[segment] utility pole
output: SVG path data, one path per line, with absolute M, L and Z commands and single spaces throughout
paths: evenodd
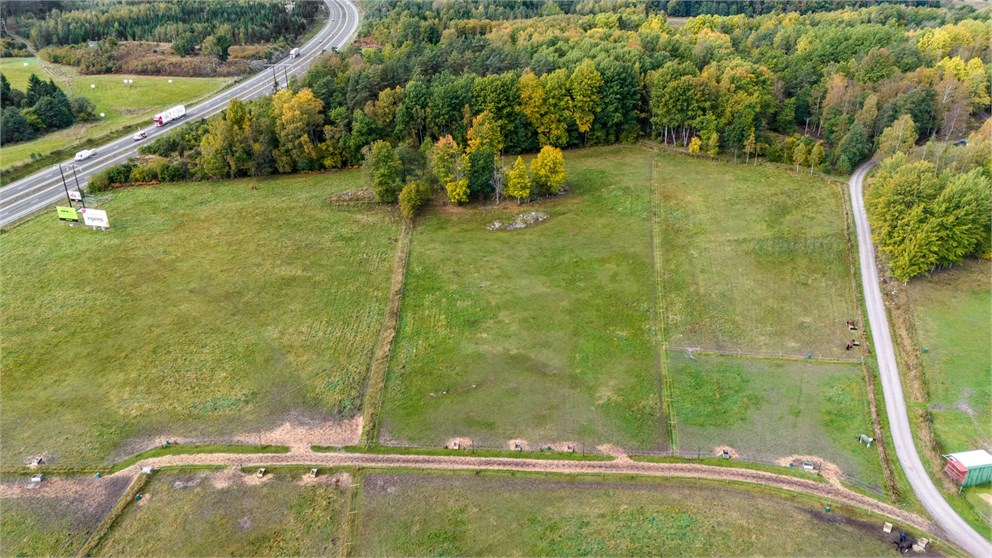
M 79 193 L 80 197 L 80 201 L 84 209 L 86 208 L 84 198 L 83 190 L 80 186 L 78 179 L 78 175 L 77 175 L 75 166 L 73 166 L 73 173 L 77 188 L 77 192 Z
M 275 69 L 275 67 L 273 64 L 272 69 L 274 82 L 273 85 L 273 94 L 277 92 L 279 88 L 277 76 Z
M 284 75 L 286 83 L 286 87 L 289 88 L 289 81 L 287 69 L 285 65 L 283 67 L 284 71 Z
M 72 201 L 70 197 L 69 198 L 69 193 L 64 175 L 61 165 L 61 164 L 58 165 L 60 172 L 60 173 L 68 202 L 71 208 L 72 204 Z

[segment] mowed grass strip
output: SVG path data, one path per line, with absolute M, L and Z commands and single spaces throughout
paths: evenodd
M 183 473 L 161 472 L 142 492 L 142 499 L 132 503 L 91 555 L 98 556 L 337 556 L 338 534 L 345 498 L 343 489 L 327 484 L 303 485 L 295 479 L 270 477 L 256 485 L 244 484 L 241 473 Z M 247 475 L 253 482 L 255 476 Z
M 516 478 L 506 475 L 483 473 L 479 475 L 367 474 L 356 503 L 359 516 L 354 556 L 889 556 L 897 553 L 878 528 L 881 524 L 823 512 L 824 508 L 739 486 L 677 481 L 626 482 L 590 479 L 582 481 L 574 477 Z
M 0 148 L 0 167 L 4 168 L 28 160 L 32 153 L 46 154 L 89 138 L 94 138 L 129 124 L 146 121 L 151 126 L 151 116 L 162 110 L 178 104 L 190 103 L 218 90 L 231 81 L 231 78 L 199 78 L 144 76 L 116 74 L 98 75 L 79 75 L 74 67 L 60 65 L 51 65 L 61 77 L 55 80 L 69 97 L 84 96 L 95 104 L 95 116 L 104 113 L 104 117 L 51 133 L 27 142 L 5 145 Z M 31 72 L 46 82 L 53 77 L 40 68 L 38 58 L 0 58 L 0 71 L 11 81 L 11 87 L 25 91 Z M 124 84 L 124 79 L 134 79 L 134 84 Z
M 682 450 L 709 457 L 719 445 L 732 447 L 746 460 L 770 462 L 792 455 L 814 455 L 837 465 L 844 474 L 876 487 L 883 486 L 880 460 L 875 447 L 868 448 L 858 442 L 859 434 L 872 434 L 870 411 L 863 373 L 859 366 L 796 361 L 696 355 L 690 359 L 683 353 L 671 352 L 668 357 L 674 385 L 674 402 Z
M 838 187 L 820 179 L 770 168 L 714 162 L 662 152 L 658 158 L 653 182 L 662 192 L 659 214 L 662 224 L 666 326 L 670 346 L 693 346 L 714 350 L 777 354 L 839 357 L 852 356 L 843 349 L 850 336 L 844 322 L 856 315 L 845 238 L 843 202 Z
M 477 444 L 502 448 L 510 439 L 524 439 L 536 446 L 555 441 L 571 441 L 590 447 L 604 442 L 643 447 L 663 445 L 652 338 L 652 300 L 649 198 L 650 151 L 630 146 L 566 152 L 569 192 L 563 197 L 520 206 L 512 202 L 495 207 L 437 208 L 418 219 L 414 231 L 399 324 L 385 390 L 381 440 L 440 446 L 453 436 L 469 437 Z M 516 214 L 533 211 L 547 212 L 548 220 L 516 231 L 489 231 L 485 227 L 495 220 L 512 221 Z
M 992 357 L 992 268 L 992 262 L 967 261 L 963 266 L 938 272 L 929 277 L 915 279 L 910 282 L 908 291 L 919 342 L 919 350 L 925 367 L 934 433 L 943 451 L 954 452 L 992 445 Z
M 23 464 L 24 457 L 46 452 L 52 465 L 85 465 L 109 461 L 147 448 L 147 443 L 124 445 L 129 439 L 194 437 L 206 441 L 230 440 L 234 434 L 271 428 L 291 412 L 316 419 L 357 414 L 373 345 L 384 311 L 399 222 L 393 209 L 373 206 L 348 208 L 328 204 L 330 195 L 360 185 L 358 172 L 260 179 L 254 192 L 249 180 L 135 188 L 113 192 L 106 208 L 112 227 L 108 233 L 64 225 L 48 212 L 0 237 L 3 337 L 0 421 L 4 437 L 3 464 Z

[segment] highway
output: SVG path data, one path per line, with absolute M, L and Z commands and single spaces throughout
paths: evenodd
M 987 558 L 992 556 L 992 544 L 967 523 L 950 507 L 928 475 L 917 452 L 911 430 L 885 307 L 881 293 L 873 243 L 863 200 L 863 180 L 874 164 L 870 161 L 857 168 L 850 179 L 849 186 L 856 224 L 863 290 L 878 363 L 890 430 L 897 457 L 913 490 L 925 508 L 943 531 L 946 538 L 976 558 Z
M 136 155 L 138 147 L 180 126 L 185 122 L 208 117 L 223 110 L 232 98 L 246 100 L 273 93 L 273 77 L 271 69 L 267 69 L 193 107 L 187 106 L 187 114 L 182 120 L 160 127 L 151 124 L 143 130 L 148 138 L 136 143 L 130 135 L 97 147 L 95 156 L 77 164 L 71 159 L 61 162 L 70 191 L 77 189 L 72 169 L 76 172 L 80 185 L 84 186 L 91 175 Z M 52 167 L 0 188 L 0 227 L 9 225 L 65 199 L 66 194 L 57 164 Z M 301 47 L 301 55 L 296 58 L 286 58 L 278 62 L 276 77 L 281 87 L 286 85 L 286 76 L 301 76 L 312 61 L 319 57 L 323 49 L 328 50 L 342 46 L 358 29 L 360 17 L 357 7 L 349 0 L 324 0 L 329 14 L 328 21 L 315 37 Z

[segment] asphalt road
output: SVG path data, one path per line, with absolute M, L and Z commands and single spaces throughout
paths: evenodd
M 85 186 L 89 176 L 108 167 L 122 162 L 135 155 L 138 147 L 172 130 L 186 122 L 210 116 L 224 110 L 232 97 L 244 100 L 271 94 L 273 87 L 273 70 L 267 69 L 195 106 L 187 106 L 187 114 L 185 118 L 158 128 L 149 121 L 150 126 L 142 130 L 148 135 L 142 142 L 134 142 L 130 135 L 97 147 L 97 155 L 77 164 L 71 158 L 61 163 L 70 190 L 75 190 L 77 176 L 80 186 Z M 65 201 L 66 194 L 57 164 L 45 170 L 0 188 L 0 226 L 5 226 L 31 215 L 60 201 Z M 286 85 L 287 76 L 301 76 L 312 61 L 319 57 L 322 50 L 341 46 L 357 31 L 360 18 L 358 10 L 351 0 L 324 0 L 329 12 L 328 21 L 315 37 L 301 47 L 301 55 L 295 59 L 285 58 L 274 68 L 281 88 Z
M 869 321 L 873 335 L 875 352 L 879 367 L 890 430 L 896 454 L 912 488 L 923 505 L 943 531 L 946 538 L 973 556 L 983 558 L 992 557 L 992 544 L 962 519 L 945 500 L 928 475 L 917 452 L 911 430 L 885 307 L 882 297 L 875 259 L 875 251 L 863 201 L 863 180 L 875 162 L 869 162 L 856 169 L 850 180 L 850 191 L 856 223 L 863 288 Z

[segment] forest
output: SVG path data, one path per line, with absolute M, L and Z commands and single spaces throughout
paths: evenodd
M 918 143 L 955 141 L 964 138 L 990 110 L 990 22 L 988 13 L 889 4 L 827 12 L 692 17 L 680 29 L 671 27 L 664 12 L 645 4 L 584 1 L 565 6 L 584 13 L 565 13 L 557 3 L 435 2 L 370 0 L 357 41 L 339 52 L 327 54 L 286 91 L 154 142 L 145 152 L 165 158 L 153 164 L 182 165 L 183 177 L 216 178 L 341 168 L 363 164 L 372 144 L 387 141 L 412 180 L 427 168 L 436 145 L 453 143 L 467 159 L 475 135 L 493 136 L 484 149 L 501 154 L 535 153 L 545 146 L 561 148 L 629 142 L 645 136 L 698 153 L 749 162 L 757 158 L 815 171 L 847 173 L 877 149 L 904 149 Z M 950 171 L 965 173 L 976 167 L 985 180 L 992 174 L 985 152 L 988 140 L 961 147 Z M 495 194 L 496 186 L 482 187 L 481 156 L 475 148 L 475 174 L 469 161 L 459 165 L 473 195 Z M 595 9 L 600 4 L 614 8 L 608 12 Z
M 37 49 L 52 46 L 70 45 L 111 38 L 121 41 L 138 41 L 171 42 L 190 36 L 203 40 L 221 26 L 230 26 L 230 41 L 239 45 L 293 39 L 302 34 L 318 15 L 321 3 L 311 0 L 296 1 L 292 11 L 287 11 L 284 3 L 258 0 L 214 1 L 179 0 L 170 2 L 98 3 L 65 11 L 56 8 L 43 16 L 17 22 Z

